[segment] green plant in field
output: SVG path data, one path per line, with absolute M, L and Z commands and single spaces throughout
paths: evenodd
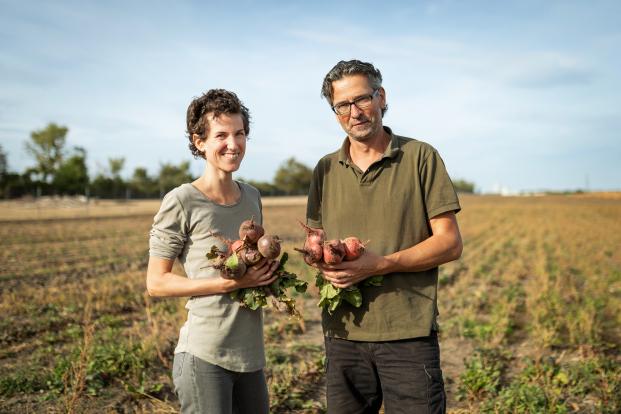
M 40 372 L 29 367 L 25 368 L 21 368 L 7 375 L 0 378 L 0 396 L 10 397 L 19 394 L 35 393 L 48 388 L 49 374 L 46 372 Z
M 461 383 L 458 390 L 458 397 L 461 399 L 467 399 L 471 401 L 475 401 L 496 396 L 501 386 L 502 377 L 507 368 L 508 360 L 507 356 L 498 349 L 490 349 L 480 348 L 475 351 L 473 355 L 465 364 L 465 370 L 460 376 Z
M 507 387 L 501 390 L 497 398 L 484 402 L 479 410 L 484 413 L 497 413 L 501 412 L 522 413 L 557 413 L 559 414 L 567 412 L 561 405 L 558 410 L 552 411 L 548 410 L 547 398 L 543 389 L 536 385 L 513 382 Z
M 96 396 L 104 389 L 116 381 L 125 384 L 139 384 L 134 387 L 141 387 L 144 371 L 150 363 L 140 344 L 117 340 L 119 336 L 118 329 L 107 328 L 95 337 L 92 348 L 88 350 L 88 355 L 85 376 L 85 390 L 88 395 Z M 47 384 L 49 389 L 57 394 L 64 391 L 66 377 L 80 356 L 81 349 L 76 347 L 69 355 L 58 359 Z
M 617 413 L 621 406 L 621 368 L 612 361 L 597 357 L 561 364 L 553 356 L 538 360 L 526 359 L 524 368 L 514 376 L 506 386 L 500 385 L 487 394 L 480 393 L 478 411 L 485 413 L 509 412 L 514 413 L 550 413 L 561 414 L 571 412 Z M 484 383 L 480 378 L 485 376 L 481 374 L 475 377 L 480 380 L 474 383 L 469 376 L 466 384 L 478 386 Z M 473 367 L 482 372 L 481 366 L 470 363 L 466 369 L 472 373 Z
M 292 357 L 290 353 L 285 351 L 279 347 L 268 347 L 266 350 L 266 358 L 268 365 L 274 365 L 290 364 L 292 361 Z
M 464 319 L 461 324 L 461 335 L 467 338 L 471 338 L 476 339 L 482 342 L 487 341 L 491 336 L 494 331 L 495 327 L 491 323 L 487 323 L 471 319 Z
M 564 317 L 564 312 L 562 301 L 558 293 L 551 291 L 544 291 L 541 295 L 530 309 L 533 319 L 529 327 L 533 336 L 539 343 L 543 347 L 548 347 L 561 344 L 561 337 L 560 337 L 562 321 Z
M 289 413 L 293 412 L 316 413 L 325 413 L 325 407 L 309 394 L 315 389 L 315 385 L 324 374 L 324 363 L 323 352 L 317 348 L 310 348 L 305 350 L 304 358 L 307 362 L 295 361 L 296 357 L 290 363 L 268 366 L 270 398 L 270 413 Z M 301 353 L 299 348 L 298 352 L 288 351 L 297 354 Z
M 139 379 L 141 372 L 145 369 L 146 362 L 142 357 L 141 348 L 139 344 L 115 343 L 98 344 L 94 347 L 90 363 L 87 370 L 87 393 L 91 395 L 97 395 L 100 390 L 112 383 L 115 379 L 129 381 Z
M 293 318 L 287 318 L 289 319 L 274 321 L 264 329 L 266 342 L 275 342 L 283 338 L 289 338 L 293 341 L 296 339 L 291 336 L 302 334 L 304 331 L 304 321 Z
M 621 365 L 613 359 L 598 356 L 570 364 L 566 367 L 567 383 L 568 387 L 567 394 L 578 398 L 584 398 L 590 395 L 594 397 L 595 405 L 598 412 L 605 413 L 618 413 L 621 408 Z

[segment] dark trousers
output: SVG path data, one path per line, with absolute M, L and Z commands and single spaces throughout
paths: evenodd
M 378 413 L 383 401 L 386 414 L 403 413 L 446 413 L 446 400 L 440 362 L 440 351 L 436 332 L 432 330 L 432 336 L 395 341 L 375 342 L 362 342 L 326 337 L 325 342 L 327 361 L 327 402 L 329 414 L 365 414 Z

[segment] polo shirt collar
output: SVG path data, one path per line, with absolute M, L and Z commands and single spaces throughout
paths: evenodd
M 390 135 L 390 142 L 385 151 L 381 159 L 390 158 L 395 158 L 400 150 L 400 145 L 399 141 L 390 128 L 386 126 L 383 126 L 384 130 Z M 348 167 L 352 164 L 349 158 L 349 150 L 350 144 L 349 139 L 350 138 L 346 137 L 339 151 L 338 158 L 338 162 L 342 165 Z

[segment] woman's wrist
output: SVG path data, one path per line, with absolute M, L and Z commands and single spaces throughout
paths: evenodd
M 222 293 L 229 293 L 237 289 L 236 283 L 234 280 L 230 279 L 221 278 L 221 285 L 220 287 L 222 291 Z

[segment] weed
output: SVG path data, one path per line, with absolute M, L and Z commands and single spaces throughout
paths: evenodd
M 473 355 L 465 364 L 465 370 L 460 377 L 461 383 L 459 389 L 459 394 L 460 398 L 474 401 L 496 396 L 500 388 L 502 377 L 507 368 L 508 361 L 508 357 L 500 351 L 496 349 L 488 349 L 478 348 Z
M 29 367 L 25 367 L 0 378 L 0 396 L 11 397 L 17 394 L 28 394 L 37 393 L 48 388 L 48 376 Z

